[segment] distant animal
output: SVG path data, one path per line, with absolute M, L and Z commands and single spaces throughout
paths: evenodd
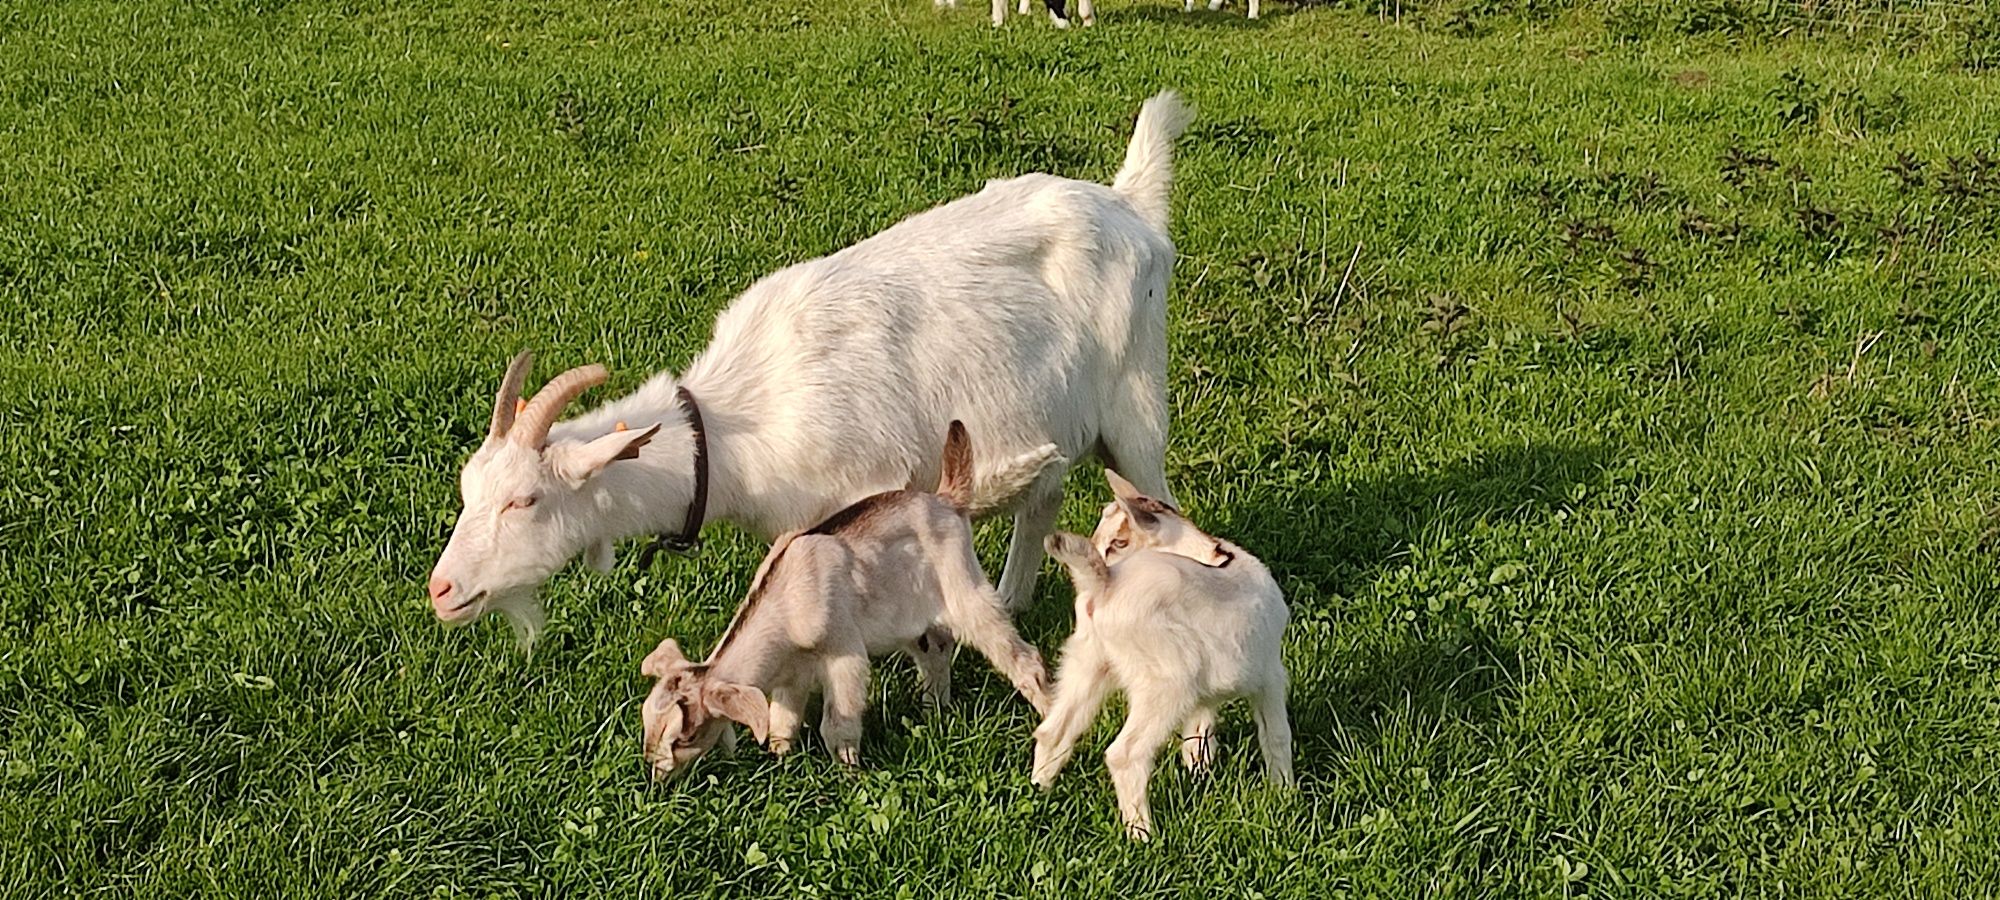
M 1071 24 L 1066 14 L 1064 0 L 1043 0 L 1050 14 L 1054 25 L 1060 29 L 1067 29 Z M 1003 26 L 1006 15 L 1006 0 L 992 0 L 992 22 L 995 27 Z M 1085 14 L 1084 25 L 1094 24 L 1094 17 L 1091 13 L 1090 0 L 1079 0 L 1079 9 Z M 1018 11 L 1018 15 L 1029 15 L 1031 11 L 1031 0 L 1020 0 Z M 933 0 L 935 6 L 956 8 L 958 0 Z
M 1292 739 L 1285 705 L 1289 679 L 1281 658 L 1281 639 L 1289 615 L 1280 589 L 1263 564 L 1241 547 L 1198 529 L 1169 503 L 1144 495 L 1114 473 L 1107 473 L 1117 498 L 1105 510 L 1092 540 L 1061 532 L 1047 538 L 1047 551 L 1069 570 L 1076 587 L 1075 630 L 1063 647 L 1052 705 L 1036 732 L 1032 780 L 1039 788 L 1050 788 L 1112 686 L 1124 691 L 1129 709 L 1125 724 L 1105 754 L 1128 837 L 1145 841 L 1153 832 L 1147 788 L 1158 752 L 1180 730 L 1182 763 L 1191 770 L 1207 769 L 1215 758 L 1214 731 L 1218 706 L 1236 697 L 1249 698 L 1258 731 L 1266 777 L 1284 785 L 1292 782 Z
M 1260 8 L 1260 0 L 1248 0 L 1247 17 L 1253 20 L 1259 18 Z M 1226 0 L 1209 0 L 1207 7 L 1210 11 L 1220 11 L 1226 4 Z M 1184 0 L 1184 12 L 1192 12 L 1194 8 L 1194 0 Z
M 822 734 L 831 753 L 844 765 L 858 765 L 871 657 L 901 650 L 915 661 L 935 708 L 947 703 L 953 636 L 972 645 L 991 661 L 1039 712 L 1048 709 L 1046 673 L 1038 652 L 1018 636 L 997 593 L 982 573 L 974 551 L 968 513 L 974 491 L 971 443 L 963 424 L 953 421 L 946 438 L 941 481 L 935 493 L 903 490 L 879 494 L 855 503 L 803 533 L 781 537 L 766 556 L 731 624 L 705 661 L 690 664 L 673 638 L 664 639 L 642 664 L 642 673 L 658 680 L 642 709 L 644 755 L 656 779 L 681 773 L 741 724 L 778 755 L 792 750 L 809 696 L 823 688 Z
M 1013 511 L 1013 533 L 998 590 L 1013 609 L 1029 601 L 1062 494 L 1063 461 L 1095 456 L 1155 496 L 1166 497 L 1166 298 L 1175 249 L 1167 233 L 1173 143 L 1190 122 L 1190 111 L 1169 91 L 1144 103 L 1122 167 L 1111 186 L 1039 174 L 989 182 L 981 192 L 916 215 L 845 250 L 781 270 L 754 283 L 718 317 L 711 342 L 679 378 L 662 371 L 626 396 L 568 420 L 557 421 L 572 400 L 609 376 L 601 365 L 568 370 L 522 402 L 531 358 L 523 352 L 509 366 L 495 399 L 485 439 L 460 472 L 461 514 L 427 581 L 430 602 L 441 621 L 462 624 L 493 610 L 507 615 L 525 646 L 542 626 L 539 586 L 578 554 L 600 570 L 611 567 L 616 540 L 656 533 L 690 545 L 706 522 L 729 521 L 765 539 L 813 524 L 864 495 L 936 482 L 936 437 L 956 418 L 981 437 L 984 463 L 973 479 L 972 514 Z

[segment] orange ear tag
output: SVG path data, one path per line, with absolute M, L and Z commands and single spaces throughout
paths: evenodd
M 622 432 L 629 430 L 627 425 L 623 420 L 616 422 L 615 431 Z
M 525 398 L 517 398 L 515 409 L 516 416 L 525 410 L 526 402 Z

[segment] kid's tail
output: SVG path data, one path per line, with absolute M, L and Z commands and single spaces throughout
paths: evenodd
M 1086 538 L 1072 533 L 1058 532 L 1048 536 L 1043 543 L 1048 554 L 1069 569 L 1079 595 L 1097 595 L 1106 587 L 1110 576 L 1108 566 L 1102 557 Z
M 953 420 L 949 425 L 943 454 L 942 475 L 936 493 L 962 513 L 968 512 L 972 504 L 974 482 L 972 450 L 968 433 L 961 420 Z

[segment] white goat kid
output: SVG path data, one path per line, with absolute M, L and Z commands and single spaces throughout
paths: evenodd
M 1051 786 L 1113 685 L 1126 692 L 1129 709 L 1125 725 L 1105 754 L 1128 835 L 1144 841 L 1153 833 L 1146 788 L 1158 753 L 1180 726 L 1182 763 L 1191 771 L 1205 770 L 1214 761 L 1214 722 L 1219 705 L 1240 696 L 1251 700 L 1267 778 L 1284 785 L 1292 782 L 1291 733 L 1286 712 L 1287 674 L 1281 659 L 1281 639 L 1289 616 L 1281 591 L 1267 569 L 1243 548 L 1202 532 L 1167 503 L 1141 494 L 1109 472 L 1117 498 L 1102 518 L 1093 542 L 1064 532 L 1048 537 L 1047 550 L 1069 569 L 1077 591 L 1074 632 L 1064 645 L 1051 709 L 1037 730 L 1032 780 L 1040 788 Z
M 915 659 L 933 706 L 947 703 L 953 634 L 984 654 L 1040 712 L 1048 708 L 1048 684 L 1041 657 L 1014 629 L 998 596 L 978 566 L 967 514 L 973 490 L 971 448 L 964 427 L 954 420 L 947 436 L 942 479 L 936 493 L 897 491 L 872 496 L 847 507 L 806 533 L 782 537 L 762 562 L 748 596 L 705 663 L 687 662 L 674 639 L 665 639 L 642 664 L 642 673 L 658 679 L 643 708 L 643 751 L 657 779 L 683 772 L 740 723 L 778 754 L 790 752 L 807 702 L 816 687 L 824 690 L 822 733 L 831 753 L 843 764 L 858 765 L 871 657 L 900 650 Z
M 1063 465 L 1045 467 L 1044 444 L 1069 461 L 1093 454 L 1156 496 L 1169 496 L 1162 463 L 1167 431 L 1165 306 L 1174 249 L 1167 232 L 1172 146 L 1192 116 L 1172 93 L 1145 102 L 1122 168 L 1111 187 L 1041 174 L 991 182 L 979 193 L 924 212 L 838 253 L 779 271 L 750 286 L 717 320 L 712 341 L 679 378 L 661 372 L 629 395 L 567 421 L 555 421 L 571 399 L 606 376 L 601 366 L 560 375 L 515 413 L 528 368 L 525 354 L 508 367 L 485 440 L 461 473 L 463 511 L 427 585 L 434 610 L 446 622 L 468 622 L 491 610 L 507 613 L 525 644 L 540 627 L 539 585 L 578 554 L 608 569 L 616 540 L 672 530 L 691 538 L 705 521 L 729 521 L 765 538 L 806 527 L 861 496 L 936 482 L 935 436 L 956 418 L 980 435 L 990 469 L 977 473 L 971 505 L 975 515 L 1012 509 L 1013 533 L 999 589 L 1015 609 L 1030 600 L 1062 492 Z

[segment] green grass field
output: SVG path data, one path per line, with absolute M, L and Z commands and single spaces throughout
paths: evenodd
M 1981 897 L 2000 888 L 2000 85 L 1989 71 L 2000 18 L 1963 30 L 1733 28 L 1644 14 L 1643 4 L 1487 3 L 1383 17 L 1365 3 L 1182 16 L 1173 0 L 1105 1 L 1097 29 L 1059 33 L 1037 18 L 990 30 L 981 0 L 942 13 L 923 0 L 164 3 L 0 1 L 0 894 L 19 896 L 624 896 Z M 457 511 L 456 469 L 478 440 L 505 359 L 524 346 L 555 367 L 604 361 L 618 391 L 692 358 L 717 312 L 759 274 L 843 247 L 913 212 L 1024 171 L 1109 179 L 1141 99 L 1170 86 L 1203 110 L 1178 159 L 1170 475 L 1195 517 L 1264 557 L 1288 590 L 1299 791 L 1262 785 L 1245 712 L 1224 717 L 1224 765 L 1204 781 L 1161 767 L 1153 846 L 1123 841 L 1101 759 L 1115 707 L 1050 795 L 1028 784 L 1030 712 L 975 656 L 961 654 L 955 706 L 926 720 L 907 664 L 879 670 L 862 773 L 840 771 L 816 744 L 781 763 L 754 749 L 668 788 L 647 785 L 638 758 L 639 659 L 665 634 L 705 651 L 746 587 L 759 546 L 719 528 L 702 560 L 559 575 L 546 592 L 552 631 L 524 657 L 498 619 L 450 632 L 431 619 L 421 585 Z M 1068 632 L 1070 588 L 1050 566 L 1025 632 L 1050 653 Z M 1106 491 L 1083 469 L 1062 522 L 1087 528 Z M 990 524 L 981 545 L 994 569 L 1005 526 Z

